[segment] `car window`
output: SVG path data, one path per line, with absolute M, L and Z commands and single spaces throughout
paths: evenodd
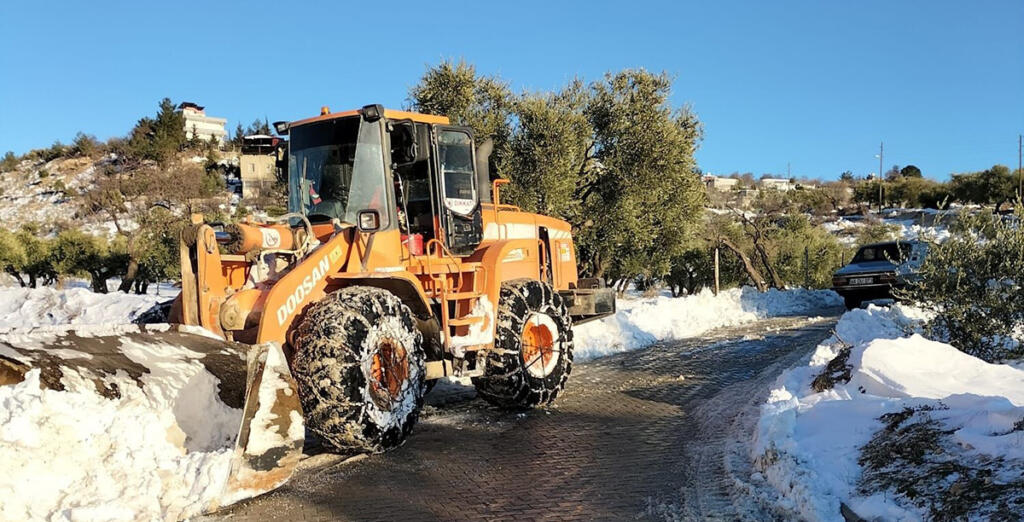
M 910 257 L 912 250 L 912 245 L 905 243 L 891 244 L 862 247 L 853 258 L 851 262 L 890 261 L 899 264 Z

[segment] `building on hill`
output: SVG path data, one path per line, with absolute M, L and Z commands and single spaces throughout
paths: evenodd
M 185 121 L 184 125 L 187 139 L 193 139 L 194 136 L 203 141 L 210 141 L 211 138 L 216 139 L 219 145 L 223 145 L 225 141 L 227 133 L 225 126 L 228 121 L 224 118 L 209 117 L 205 113 L 205 107 L 196 104 L 191 102 L 182 102 L 178 107 L 181 111 Z
M 789 179 L 779 178 L 762 178 L 759 182 L 759 188 L 764 189 L 772 189 L 782 191 L 789 191 L 795 188 L 793 183 Z
M 703 180 L 707 188 L 720 191 L 725 190 L 731 190 L 738 187 L 739 179 L 715 176 L 710 174 L 704 176 Z
M 240 174 L 242 185 L 242 197 L 247 199 L 254 198 L 269 194 L 277 178 L 277 167 L 278 153 L 284 142 L 280 138 L 264 135 L 244 136 L 239 162 Z

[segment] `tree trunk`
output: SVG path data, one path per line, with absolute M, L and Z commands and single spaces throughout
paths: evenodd
M 18 282 L 19 286 L 23 288 L 27 286 L 25 281 L 20 273 L 12 268 L 9 267 L 4 270 L 10 275 Z
M 628 288 L 629 280 L 628 278 L 621 278 L 616 282 L 617 292 L 620 296 L 625 294 L 626 289 Z
M 744 266 L 745 270 L 759 292 L 766 292 L 768 289 L 763 277 L 754 265 L 751 259 L 736 245 L 726 238 L 721 238 L 719 242 L 733 252 L 740 259 Z
M 139 266 L 137 259 L 130 259 L 128 265 L 126 272 L 119 286 L 118 290 L 125 293 L 130 293 L 133 284 L 138 272 Z
M 598 278 L 603 278 L 604 276 L 605 268 L 600 258 L 601 257 L 599 253 L 595 253 L 592 258 L 591 263 L 594 270 L 593 277 Z
M 778 289 L 785 289 L 785 286 L 778 273 L 772 265 L 765 249 L 759 242 L 755 241 L 754 245 L 756 250 L 763 265 L 768 273 L 771 280 L 771 286 Z
M 37 288 L 37 280 L 35 274 L 30 273 L 29 275 L 28 273 L 29 281 L 29 287 L 34 289 Z
M 91 287 L 93 292 L 105 294 L 108 293 L 106 282 L 106 278 L 102 274 L 98 273 L 90 273 L 90 279 Z

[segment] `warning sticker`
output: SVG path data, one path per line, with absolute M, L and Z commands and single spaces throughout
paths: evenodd
M 260 231 L 262 235 L 263 245 L 261 246 L 265 249 L 270 249 L 279 248 L 281 244 L 281 238 L 280 234 L 277 230 L 269 228 L 261 228 Z

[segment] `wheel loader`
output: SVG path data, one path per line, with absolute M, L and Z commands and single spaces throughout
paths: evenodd
M 288 213 L 277 218 L 228 224 L 208 223 L 196 215 L 180 237 L 181 292 L 170 308 L 170 325 L 144 325 L 109 336 L 50 331 L 47 344 L 24 335 L 0 338 L 0 385 L 18 382 L 30 368 L 41 368 L 43 386 L 61 390 L 69 371 L 94 380 L 97 393 L 117 397 L 108 377 L 125 369 L 124 343 L 187 345 L 190 356 L 219 378 L 223 401 L 242 410 L 231 490 L 271 489 L 288 478 L 302 453 L 303 425 L 328 447 L 341 452 L 380 452 L 402 443 L 413 427 L 430 383 L 445 377 L 471 378 L 479 396 L 500 407 L 523 409 L 550 404 L 564 387 L 572 368 L 573 325 L 614 313 L 614 293 L 594 279 L 579 279 L 570 225 L 559 219 L 525 212 L 499 200 L 504 179 L 491 180 L 488 167 L 491 142 L 476 144 L 470 128 L 452 125 L 446 117 L 398 111 L 370 104 L 358 110 L 332 113 L 326 106 L 317 117 L 275 124 L 277 132 L 288 140 L 278 159 L 288 178 Z M 147 368 L 132 365 L 140 387 Z M 68 348 L 85 354 L 68 357 Z

